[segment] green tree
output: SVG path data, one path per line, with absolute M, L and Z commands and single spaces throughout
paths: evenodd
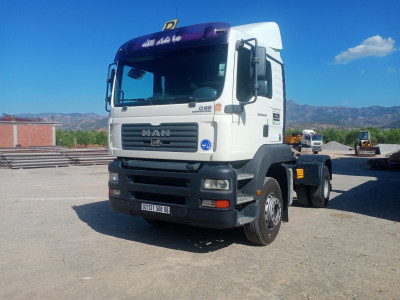
M 95 144 L 103 146 L 107 146 L 108 142 L 108 136 L 106 131 L 100 131 L 100 132 L 93 130 L 86 131 L 82 131 L 78 130 L 78 131 L 67 130 L 57 129 L 56 132 L 56 144 L 60 146 L 70 147 L 71 148 L 75 146 L 75 143 L 81 145 L 87 146 L 90 144 Z
M 101 132 L 96 132 L 96 141 L 95 143 L 99 145 L 106 146 L 107 146 L 108 142 L 108 136 L 106 131 L 99 131 Z
M 396 128 L 391 128 L 393 129 L 386 130 L 382 133 L 384 137 L 385 143 L 392 144 L 400 144 L 400 129 Z
M 56 145 L 68 147 L 73 147 L 74 145 L 74 132 L 70 130 L 65 131 L 60 129 L 57 129 L 56 132 Z

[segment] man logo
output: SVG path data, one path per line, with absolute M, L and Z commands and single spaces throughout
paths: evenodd
M 176 19 L 166 22 L 162 31 L 168 30 L 175 29 L 179 21 L 178 19 Z
M 169 137 L 170 135 L 170 130 L 142 130 L 142 136 L 145 137 Z

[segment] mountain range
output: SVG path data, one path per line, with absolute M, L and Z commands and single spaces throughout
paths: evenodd
M 301 105 L 291 100 L 287 101 L 286 122 L 287 129 L 298 128 L 326 129 L 329 128 L 357 128 L 364 127 L 395 128 L 400 128 L 400 106 L 385 107 L 377 106 L 373 106 L 362 108 L 353 108 L 338 106 L 319 106 Z M 44 113 L 40 114 L 17 114 L 18 117 L 31 118 L 41 118 L 47 121 L 53 120 L 57 122 L 61 123 L 61 129 L 68 130 L 103 130 L 107 129 L 107 120 L 108 116 L 99 115 L 94 113 L 73 113 L 69 114 L 57 113 Z
M 338 106 L 328 107 L 330 106 L 317 106 L 301 105 L 293 101 L 287 101 L 287 127 L 292 128 L 309 128 L 322 129 L 335 127 L 338 128 L 350 128 L 373 127 L 378 127 L 383 129 L 388 128 L 400 128 L 400 106 L 385 107 L 377 106 L 372 106 L 361 108 L 353 108 Z

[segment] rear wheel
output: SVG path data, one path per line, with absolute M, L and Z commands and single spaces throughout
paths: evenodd
M 311 186 L 310 191 L 312 205 L 316 207 L 323 208 L 327 206 L 328 205 L 331 188 L 330 175 L 329 170 L 327 166 L 324 166 L 323 171 L 322 177 L 322 181 L 321 185 L 317 186 Z
M 300 186 L 296 186 L 296 191 L 298 203 L 303 206 L 312 206 L 311 199 L 308 189 L 306 185 L 298 185 Z
M 249 241 L 261 245 L 267 245 L 274 241 L 279 231 L 282 217 L 283 205 L 281 190 L 277 181 L 273 178 L 268 177 L 265 182 L 262 190 L 258 216 L 252 223 L 245 225 L 244 230 L 246 236 Z

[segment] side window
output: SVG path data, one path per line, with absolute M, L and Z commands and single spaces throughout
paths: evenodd
M 266 80 L 268 84 L 267 97 L 271 99 L 273 94 L 273 90 L 272 75 L 272 70 L 271 63 L 267 58 L 266 62 L 266 66 L 267 70 L 266 75 Z
M 237 100 L 242 101 L 249 101 L 252 96 L 252 79 L 251 54 L 251 50 L 244 47 L 242 47 L 237 50 L 238 54 L 237 63 L 237 73 L 236 94 Z

